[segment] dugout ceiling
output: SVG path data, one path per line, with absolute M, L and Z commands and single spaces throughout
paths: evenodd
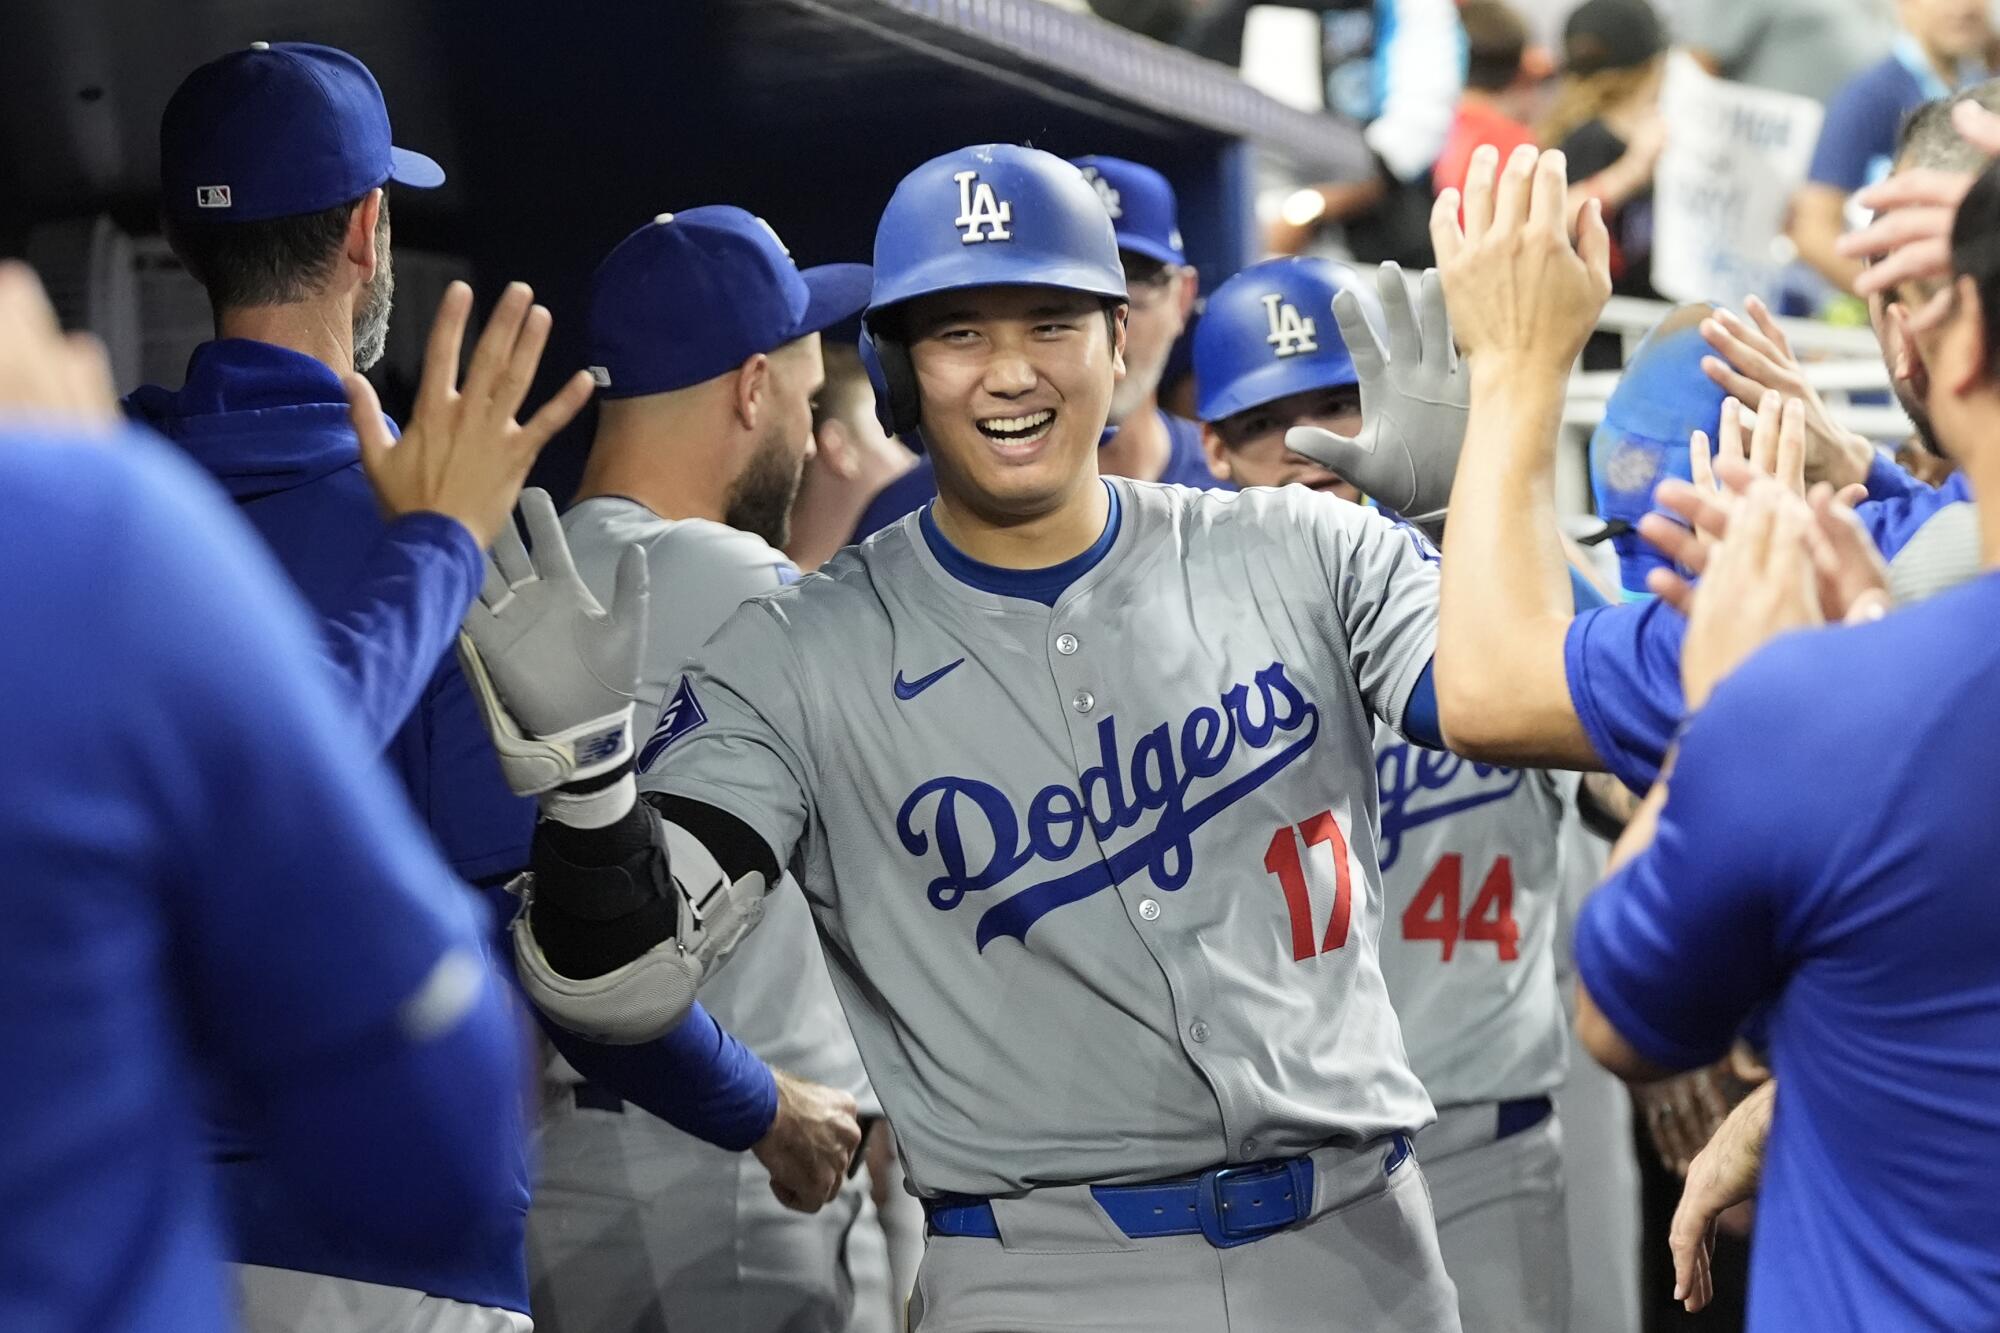
M 564 354 L 590 268 L 621 235 L 658 211 L 731 201 L 765 215 L 803 263 L 868 258 L 873 221 L 902 172 L 932 154 L 985 139 L 1030 142 L 1065 155 L 1110 152 L 1154 163 L 1180 188 L 1190 248 L 1212 282 L 1250 257 L 1249 154 L 1254 147 L 1325 179 L 1358 175 L 1369 160 L 1352 126 L 1285 107 L 1247 88 L 1232 72 L 1097 20 L 1030 0 L 148 0 L 0 0 L 0 252 L 15 250 L 33 222 L 109 210 L 130 230 L 150 230 L 156 205 L 157 115 L 179 79 L 203 59 L 254 40 L 312 39 L 357 52 L 383 83 L 399 141 L 439 159 L 451 180 L 436 193 L 397 192 L 393 206 L 399 242 L 468 256 L 487 295 L 506 277 L 529 279 L 557 312 L 557 355 Z

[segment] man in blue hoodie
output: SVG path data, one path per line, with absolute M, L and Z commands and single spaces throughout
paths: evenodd
M 381 355 L 392 292 L 386 183 L 429 189 L 444 180 L 436 162 L 391 145 L 387 112 L 374 78 L 352 55 L 319 45 L 259 43 L 195 70 L 171 99 L 162 121 L 162 182 L 167 238 L 211 296 L 218 337 L 195 351 L 182 389 L 142 388 L 127 400 L 128 411 L 179 444 L 227 488 L 321 619 L 325 653 L 344 672 L 356 723 L 371 746 L 381 746 L 450 865 L 510 915 L 499 886 L 526 863 L 535 807 L 511 796 L 449 643 L 477 584 L 480 561 L 541 442 L 579 407 L 589 388 L 575 379 L 526 427 L 511 423 L 547 338 L 548 316 L 517 283 L 500 301 L 469 367 L 467 400 L 487 391 L 507 400 L 487 456 L 440 448 L 460 398 L 449 375 L 417 404 L 409 438 L 439 469 L 412 467 L 359 374 Z M 491 1170 L 515 1183 L 445 1254 L 415 1254 L 363 1228 L 332 1235 L 289 1196 L 239 1105 L 215 1117 L 221 1189 L 234 1229 L 249 1328 L 514 1330 L 528 1326 L 524 1240 L 529 1181 L 521 1105 L 511 1098 L 491 1112 L 513 1128 Z M 842 1126 L 781 1101 L 769 1070 L 702 1012 L 652 1045 L 611 1049 L 551 1034 L 579 1071 L 686 1130 L 728 1149 L 755 1149 L 774 1173 L 811 1172 L 842 1143 Z M 460 286 L 446 297 L 428 355 L 455 366 L 471 294 Z M 454 500 L 422 476 L 486 474 Z M 489 498 L 496 469 L 511 487 L 497 505 Z

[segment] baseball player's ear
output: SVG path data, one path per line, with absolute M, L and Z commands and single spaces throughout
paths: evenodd
M 1121 303 L 1111 309 L 1109 330 L 1111 335 L 1114 365 L 1117 372 L 1121 377 L 1125 371 L 1124 354 L 1126 346 L 1129 306 Z
M 1957 309 L 1952 316 L 1966 341 L 1964 363 L 1955 369 L 1953 392 L 1963 395 L 1975 390 L 1992 370 L 1992 348 L 1988 341 L 1982 301 L 1976 280 L 1968 275 L 1955 278 Z M 1948 322 L 1937 336 L 1941 353 L 1951 336 L 1952 325 Z
M 343 253 L 366 277 L 371 276 L 382 257 L 377 251 L 377 229 L 384 202 L 384 191 L 379 187 L 369 191 L 358 203 L 351 214 L 343 241 Z
M 770 388 L 769 356 L 763 353 L 755 353 L 742 363 L 735 375 L 734 409 L 740 424 L 747 430 L 756 430 L 764 399 Z
M 842 480 L 853 480 L 858 471 L 853 440 L 843 423 L 836 418 L 828 418 L 813 429 L 819 461 Z
M 1181 322 L 1184 328 L 1187 320 L 1191 315 L 1199 295 L 1200 276 L 1197 269 L 1190 265 L 1184 267 L 1179 271 L 1178 284 L 1178 305 Z
M 1226 450 L 1221 437 L 1208 423 L 1202 423 L 1201 428 L 1201 442 L 1205 461 L 1211 473 L 1218 479 L 1226 482 L 1234 481 Z

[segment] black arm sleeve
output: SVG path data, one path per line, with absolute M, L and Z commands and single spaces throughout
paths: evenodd
M 617 823 L 587 830 L 544 819 L 538 825 L 530 862 L 536 881 L 529 926 L 548 963 L 559 975 L 579 979 L 605 975 L 643 955 L 676 933 L 679 895 L 673 886 L 661 821 L 671 821 L 699 839 L 732 881 L 755 871 L 774 884 L 780 868 L 775 852 L 745 823 L 722 809 L 686 798 L 648 792 Z

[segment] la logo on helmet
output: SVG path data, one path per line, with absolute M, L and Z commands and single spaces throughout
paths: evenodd
M 959 190 L 960 212 L 954 223 L 962 232 L 962 243 L 969 244 L 1011 239 L 1011 204 L 998 200 L 990 184 L 979 180 L 977 171 L 965 170 L 954 174 Z
M 1083 173 L 1099 194 L 1109 216 L 1115 221 L 1122 220 L 1122 199 L 1121 192 L 1102 176 L 1096 167 L 1085 168 Z
M 1274 347 L 1276 356 L 1283 358 L 1317 350 L 1316 327 L 1313 318 L 1302 316 L 1294 305 L 1284 301 L 1281 293 L 1269 293 L 1260 298 L 1266 310 L 1269 328 L 1268 343 Z

